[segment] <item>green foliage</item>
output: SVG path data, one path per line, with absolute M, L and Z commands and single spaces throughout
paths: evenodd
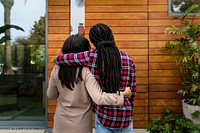
M 16 25 L 3 25 L 5 26 L 1 26 L 0 29 L 0 34 L 7 32 L 5 31 L 12 28 L 13 28 L 17 30 L 19 30 L 23 31 L 25 30 L 20 27 Z M 0 38 L 0 44 L 6 41 L 7 40 L 11 40 L 10 36 L 4 36 Z
M 37 67 L 36 68 L 36 72 L 44 72 L 45 70 L 45 52 L 46 54 L 45 49 L 46 51 L 45 46 L 45 17 L 39 17 L 41 18 L 37 21 L 35 21 L 35 25 L 34 23 L 32 30 L 30 32 L 30 37 L 28 39 L 29 44 L 32 44 L 31 51 L 31 61 L 33 61 Z
M 4 45 L 0 45 L 0 63 L 4 63 L 2 64 L 6 63 L 3 61 L 5 61 L 5 57 L 4 54 L 5 56 Z
M 32 64 L 33 62 L 36 66 L 36 70 L 34 71 L 39 72 L 44 72 L 45 70 L 45 45 L 37 45 L 37 48 L 36 46 L 32 46 L 31 51 L 31 58 Z
M 36 20 L 30 32 L 30 34 L 28 38 L 17 38 L 15 43 L 19 46 L 23 46 L 26 52 L 26 56 L 31 57 L 29 58 L 25 58 L 26 61 L 23 61 L 27 63 L 25 67 L 27 67 L 26 70 L 27 68 L 26 72 L 38 73 L 46 71 L 45 70 L 45 55 L 46 51 L 45 46 L 45 17 L 40 17 L 40 18 L 37 22 Z M 30 69 L 31 67 L 32 64 L 32 69 Z M 20 61 L 19 59 L 18 63 Z M 31 65 L 30 63 L 31 61 Z
M 176 17 L 174 18 L 180 20 L 181 27 L 176 27 L 178 26 L 173 25 L 169 27 L 165 28 L 164 32 L 167 34 L 172 34 L 176 36 L 174 39 L 168 41 L 165 46 L 161 47 L 161 51 L 163 52 L 168 51 L 172 54 L 180 71 L 180 75 L 182 79 L 182 81 L 183 89 L 179 90 L 178 93 L 182 94 L 184 98 L 185 98 L 187 103 L 194 105 L 200 105 L 200 64 L 198 61 L 200 58 L 200 44 L 198 39 L 200 36 L 200 24 L 193 24 L 193 20 L 195 16 L 193 16 L 193 18 L 190 22 L 187 18 L 188 14 L 197 10 L 198 9 L 198 5 L 192 5 L 192 6 L 188 8 L 182 16 Z
M 173 115 L 173 111 L 167 108 L 163 108 L 163 115 L 156 117 L 152 118 L 152 121 L 148 124 L 147 129 L 150 133 L 199 133 L 200 127 L 200 125 L 197 125 L 192 122 L 190 121 L 192 120 L 187 119 L 183 116 L 177 116 Z
M 35 22 L 32 29 L 31 28 L 29 42 L 34 45 L 45 45 L 45 17 L 39 17 L 41 18 L 37 21 L 35 21 Z
M 193 118 L 200 118 L 200 111 L 195 111 L 195 112 L 191 114 Z

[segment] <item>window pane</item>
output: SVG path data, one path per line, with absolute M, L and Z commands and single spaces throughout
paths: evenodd
M 85 24 L 85 5 L 84 0 L 71 0 L 70 3 L 70 17 L 71 31 L 70 33 L 71 35 L 79 33 L 78 32 L 78 27 L 79 25 L 84 26 Z
M 9 124 L 14 121 L 24 122 L 21 126 L 25 125 L 28 126 L 27 122 L 36 121 L 41 121 L 45 122 L 45 81 L 45 77 L 46 59 L 45 26 L 45 17 L 46 5 L 45 0 L 0 0 L 0 27 L 7 29 L 0 34 L 1 43 L 0 41 L 0 126 L 10 124 L 7 126 L 13 126 L 18 123 Z
M 191 5 L 196 4 L 200 6 L 200 0 L 169 0 L 169 15 L 178 15 L 185 12 L 185 10 L 189 8 Z M 200 11 L 200 7 L 199 10 L 196 12 L 193 13 L 198 13 Z

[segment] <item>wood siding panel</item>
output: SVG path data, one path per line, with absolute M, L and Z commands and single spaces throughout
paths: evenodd
M 100 0 L 102 1 L 98 0 L 86 0 L 85 3 L 86 1 L 86 6 L 92 6 L 101 5 L 105 6 L 112 5 L 118 5 L 122 6 L 123 5 L 133 5 L 142 4 L 146 5 L 147 4 L 147 0 Z M 99 9 L 101 9 L 100 7 Z M 117 8 L 116 10 L 118 10 Z
M 133 110 L 133 124 L 134 128 L 146 128 L 149 121 L 154 117 L 161 115 L 163 107 L 167 107 L 173 110 L 177 115 L 182 113 L 181 101 L 182 97 L 176 93 L 182 87 L 177 67 L 173 59 L 167 59 L 167 56 L 172 56 L 168 53 L 162 53 L 158 50 L 169 40 L 176 36 L 164 34 L 164 28 L 171 25 L 180 26 L 178 20 L 171 20 L 174 17 L 168 16 L 168 0 L 96 0 L 85 0 L 85 35 L 88 39 L 88 35 L 90 27 L 97 23 L 105 23 L 112 29 L 115 37 L 117 47 L 121 50 L 129 54 L 134 61 L 136 66 L 137 93 L 135 102 L 135 106 Z M 63 42 L 69 34 L 70 28 L 70 19 L 69 21 L 70 13 L 69 0 L 49 0 L 48 3 L 48 75 L 49 75 L 54 65 L 53 60 L 57 54 L 61 53 L 60 50 Z M 53 127 L 53 116 L 55 109 L 56 101 L 52 100 L 48 102 L 48 127 Z M 194 19 L 194 23 L 200 23 L 200 19 Z
M 181 104 L 182 96 L 178 94 L 177 95 L 177 90 L 181 88 L 181 81 L 179 76 L 179 72 L 177 71 L 177 67 L 173 59 L 174 58 L 166 58 L 169 57 L 173 57 L 168 53 L 161 53 L 159 49 L 163 46 L 164 46 L 167 41 L 175 37 L 176 36 L 164 34 L 164 31 L 165 27 L 172 25 L 180 26 L 179 21 L 177 20 L 172 20 L 173 16 L 168 16 L 168 0 L 149 0 L 149 19 L 148 23 L 149 27 L 149 50 L 148 48 L 149 58 L 149 120 L 150 120 L 154 117 L 161 115 L 163 113 L 162 108 L 166 107 L 172 109 L 176 114 L 180 114 L 182 113 L 182 109 Z
M 69 20 L 65 19 L 61 20 L 55 20 L 57 19 L 50 20 L 49 18 L 48 23 L 49 28 L 50 27 L 54 27 L 59 26 L 69 27 L 70 23 Z
M 167 59 L 166 56 L 156 55 L 152 56 L 149 56 L 149 62 L 152 63 L 152 62 L 154 63 L 158 63 L 161 62 L 159 63 L 172 62 L 176 62 L 172 59 L 173 58 L 169 56 Z
M 148 92 L 148 86 L 145 84 L 138 84 L 137 87 L 137 92 L 144 92 L 142 93 L 147 92 Z
M 160 85 L 162 84 L 151 84 L 149 87 L 149 91 L 152 92 L 169 92 L 176 91 L 177 92 L 180 88 L 181 90 L 182 85 L 181 87 L 181 84 L 174 85 L 168 84 L 169 85 L 164 84 Z
M 48 6 L 59 6 L 57 5 L 62 6 L 67 6 L 65 7 L 69 9 L 69 0 L 48 0 Z
M 48 80 L 50 75 L 50 74 L 54 65 L 53 60 L 57 54 L 61 53 L 61 47 L 63 42 L 69 34 L 69 17 L 70 19 L 69 10 L 69 0 L 49 0 L 48 3 Z M 48 115 L 47 117 L 48 121 L 48 125 L 47 123 L 48 128 L 52 128 L 53 126 L 53 118 L 56 107 L 56 100 L 49 100 L 48 103 Z
M 137 70 L 148 70 L 148 64 L 146 63 L 137 63 L 136 66 Z
M 163 77 L 164 76 L 168 77 L 173 76 L 179 76 L 179 71 L 177 70 L 149 70 L 149 74 L 152 76 Z
M 182 97 L 179 93 L 178 95 L 176 91 L 174 92 L 149 92 L 149 98 L 154 99 L 175 99 L 180 98 L 181 100 Z
M 142 108 L 148 106 L 148 48 L 148 27 L 147 0 L 125 0 L 121 1 L 117 0 L 100 0 L 102 1 L 96 0 L 86 0 L 86 9 L 85 7 L 86 15 L 86 37 L 88 37 L 89 30 L 91 26 L 97 23 L 104 23 L 108 25 L 113 31 L 115 38 L 117 46 L 123 51 L 130 55 L 136 64 L 137 74 L 137 99 L 135 102 L 135 109 L 138 105 Z M 140 111 L 136 111 L 138 114 L 133 117 L 134 123 L 135 128 L 139 127 L 146 126 L 148 122 L 148 110 L 143 111 L 145 112 L 139 113 Z
M 101 6 L 96 6 L 98 5 L 91 6 L 90 7 L 88 2 L 88 5 L 86 9 L 85 8 L 86 12 L 91 13 L 101 13 L 99 12 L 103 13 L 107 12 L 112 13 L 122 13 L 137 12 L 146 12 L 147 10 L 147 5 L 131 5 L 133 6 L 129 5 L 119 6 L 115 5 L 105 6 L 107 5 Z M 101 9 L 101 10 L 98 9 L 102 8 Z
M 132 21 L 128 20 L 111 20 L 113 21 L 107 20 L 100 20 L 102 21 L 98 20 L 87 20 L 86 23 L 86 25 L 90 27 L 100 22 L 103 23 L 107 24 L 107 25 L 111 26 L 112 29 L 112 26 L 122 26 L 127 27 L 138 26 L 142 26 L 140 27 L 146 26 L 148 25 L 148 21 L 146 20 L 130 20 Z
M 99 20 L 103 19 L 105 20 L 116 19 L 123 20 L 127 20 L 131 19 L 129 20 L 138 19 L 147 19 L 147 14 L 145 13 L 88 13 L 87 15 L 87 19 L 90 20 L 97 19 L 95 20 L 101 19 Z
M 63 42 L 66 38 L 67 36 L 68 38 L 68 34 L 48 34 L 48 40 L 51 41 L 57 41 L 62 40 Z
M 180 81 L 180 77 L 162 77 L 164 78 L 150 76 L 149 79 L 149 84 L 164 84 L 162 85 L 168 84 L 172 84 L 170 85 L 176 84 L 174 85 L 180 84 L 181 80 Z
M 115 36 L 115 40 L 118 41 L 125 42 L 126 40 L 129 41 L 147 41 L 148 35 L 146 34 L 114 34 Z M 88 38 L 90 36 L 86 35 L 84 36 Z
M 157 69 L 162 70 L 166 70 L 173 69 L 177 69 L 177 65 L 174 63 L 149 63 L 149 70 L 159 70 Z
M 155 41 L 149 41 L 149 48 L 160 48 L 166 44 L 166 41 L 162 41 L 164 40 L 158 41 L 159 40 Z
M 155 4 L 157 5 L 149 5 L 149 12 L 168 12 L 168 5 L 164 4 L 166 5 L 161 5 Z M 158 3 L 158 2 L 157 1 L 157 3 Z
M 162 108 L 164 107 L 150 107 L 149 113 L 152 114 L 157 114 L 155 113 L 159 114 L 162 114 L 163 113 Z M 174 110 L 172 111 L 176 114 L 181 114 L 182 113 L 182 109 L 179 107 L 174 106 L 176 107 L 174 107 L 170 106 L 172 107 L 167 107 L 172 110 Z
M 162 19 L 160 20 L 165 19 L 169 19 L 168 12 L 157 12 L 159 13 L 155 12 L 151 12 L 153 13 L 149 13 L 149 19 Z M 171 19 L 173 18 L 172 16 Z
M 56 26 L 57 27 L 49 27 L 48 29 L 48 33 L 51 34 L 68 34 L 70 30 L 70 28 L 69 27 L 61 26 L 60 27 Z
M 154 34 L 159 33 L 163 34 L 164 33 L 164 29 L 167 27 L 149 27 L 149 31 L 150 35 L 152 32 Z
M 181 104 L 182 99 L 167 99 L 161 98 L 163 99 L 150 99 L 149 102 L 149 106 L 153 107 L 155 106 L 158 107 L 156 106 L 165 107 L 178 106 L 182 105 Z
M 71 17 L 70 16 L 70 14 L 66 12 L 67 13 L 49 13 L 48 16 L 49 19 L 64 20 L 62 19 L 65 18 L 68 20 L 67 18 Z
M 62 6 L 64 5 L 58 6 L 54 5 L 50 6 L 49 4 L 48 8 L 48 12 L 51 13 L 64 12 L 62 13 L 67 12 L 69 12 L 69 6 Z
M 167 5 L 168 1 L 169 0 L 149 0 L 149 5 L 153 4 L 158 5 Z
M 148 44 L 146 41 L 129 41 L 123 42 L 125 41 L 119 42 L 121 41 L 116 41 L 116 45 L 117 45 L 119 49 L 123 49 L 130 48 L 128 49 L 141 48 L 147 48 Z
M 136 106 L 138 107 L 134 107 L 133 113 L 137 115 L 138 114 L 147 114 L 148 112 L 148 107 Z

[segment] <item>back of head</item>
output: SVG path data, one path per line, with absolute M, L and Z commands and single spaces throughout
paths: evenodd
M 94 45 L 96 48 L 98 45 L 98 43 L 107 41 L 114 42 L 114 37 L 112 31 L 107 25 L 100 23 L 98 24 L 97 24 L 91 27 L 90 29 L 89 36 L 90 40 Z
M 121 59 L 119 51 L 115 43 L 114 37 L 112 31 L 107 25 L 100 23 L 91 27 L 89 34 L 90 41 L 93 43 L 97 50 L 97 68 L 99 72 L 100 82 L 101 87 L 103 87 L 106 92 L 114 93 L 119 90 L 119 89 L 121 82 Z
M 68 88 L 72 90 L 72 87 L 74 87 L 74 84 L 78 82 L 80 78 L 82 81 L 82 77 L 81 75 L 82 71 L 82 67 L 80 66 L 60 66 L 59 74 L 59 78 L 61 82 L 62 86 L 64 86 L 64 85 Z M 77 53 L 85 51 L 88 51 L 90 49 L 90 45 L 88 40 L 83 36 L 82 35 L 76 34 L 77 35 L 72 35 L 67 38 L 64 43 L 62 47 L 62 52 L 63 54 L 72 53 Z M 78 72 L 78 77 L 77 74 L 77 70 Z M 77 69 L 78 67 L 79 69 L 79 70 Z
M 62 47 L 62 52 L 63 54 L 72 53 L 77 53 L 85 51 L 88 51 L 90 49 L 90 45 L 88 39 L 87 40 L 84 36 L 77 34 L 75 35 L 70 35 L 65 41 Z

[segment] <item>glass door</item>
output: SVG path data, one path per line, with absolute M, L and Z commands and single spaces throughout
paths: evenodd
M 46 72 L 45 72 L 47 63 L 46 62 L 46 29 L 46 0 L 0 0 L 0 29 L 1 27 L 0 42 L 0 128 L 4 128 L 33 127 L 45 127 L 46 125 L 46 82 Z

